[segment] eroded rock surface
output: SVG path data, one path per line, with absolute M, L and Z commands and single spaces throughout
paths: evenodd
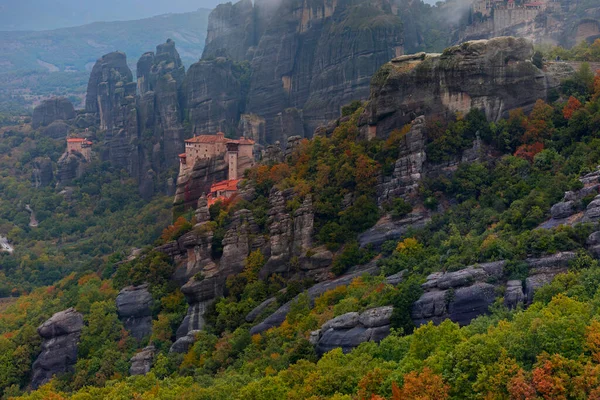
M 83 315 L 71 308 L 55 314 L 38 328 L 38 333 L 42 338 L 41 352 L 33 364 L 32 371 L 31 386 L 35 389 L 47 382 L 55 375 L 72 371 L 77 359 L 77 347 L 80 335 L 83 325 Z
M 344 353 L 348 353 L 360 344 L 367 341 L 379 342 L 390 333 L 390 322 L 393 311 L 393 306 L 385 306 L 367 310 L 360 314 L 356 312 L 352 312 L 341 315 L 327 322 L 317 331 L 311 332 L 311 340 L 315 346 L 318 354 L 321 355 L 337 347 L 341 347 Z
M 532 64 L 533 44 L 528 40 L 509 37 L 500 37 L 495 39 L 471 41 L 446 49 L 443 54 L 420 54 L 398 57 L 382 67 L 373 77 L 371 95 L 364 113 L 361 117 L 362 131 L 365 137 L 387 137 L 392 130 L 401 128 L 419 115 L 446 117 L 457 112 L 467 113 L 472 108 L 482 109 L 489 120 L 494 121 L 506 115 L 510 110 L 518 108 L 530 110 L 538 99 L 545 99 L 549 90 L 558 83 Z
M 149 335 L 152 330 L 152 312 L 151 308 L 153 303 L 152 296 L 148 290 L 148 285 L 145 284 L 137 286 L 130 286 L 121 290 L 117 296 L 116 301 L 117 310 L 119 317 L 123 323 L 124 327 L 131 332 L 132 336 L 139 340 Z
M 155 347 L 151 345 L 146 347 L 132 357 L 130 361 L 131 363 L 130 369 L 129 371 L 130 375 L 144 375 L 148 373 L 152 367 L 155 354 Z
M 458 271 L 450 272 L 439 272 L 429 275 L 426 282 L 422 286 L 424 293 L 418 301 L 412 306 L 412 318 L 417 326 L 432 321 L 437 324 L 444 320 L 449 319 L 462 325 L 467 325 L 476 317 L 487 313 L 490 305 L 500 296 L 504 295 L 504 304 L 510 308 L 514 308 L 519 304 L 531 304 L 536 289 L 551 282 L 557 274 L 567 271 L 570 261 L 576 257 L 575 252 L 563 252 L 540 258 L 529 258 L 524 261 L 529 269 L 524 285 L 521 281 L 505 280 L 505 261 L 500 261 L 471 266 Z M 499 291 L 504 287 L 504 292 Z

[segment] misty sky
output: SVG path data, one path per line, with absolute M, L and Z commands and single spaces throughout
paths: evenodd
M 213 8 L 218 4 L 226 1 L 216 0 L 0 0 L 0 31 L 7 30 L 42 30 L 81 25 L 99 21 L 110 21 L 139 19 L 167 13 L 177 13 L 194 11 L 200 8 Z
M 44 30 L 81 25 L 101 21 L 122 21 L 146 18 L 167 13 L 178 13 L 194 11 L 200 8 L 212 8 L 227 0 L 0 0 L 0 31 L 29 30 Z M 436 0 L 423 0 L 428 3 L 434 4 Z

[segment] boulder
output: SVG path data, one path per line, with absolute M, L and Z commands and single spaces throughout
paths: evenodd
M 525 295 L 523 291 L 523 283 L 519 280 L 509 280 L 506 285 L 506 290 L 504 296 L 504 305 L 510 309 L 514 309 L 520 304 L 524 304 L 525 300 Z
M 360 315 L 359 322 L 364 326 L 370 328 L 382 326 L 390 324 L 391 317 L 393 312 L 393 306 L 385 306 L 371 309 L 364 312 Z
M 134 355 L 130 360 L 131 365 L 129 371 L 130 375 L 146 375 L 150 370 L 152 366 L 155 354 L 155 347 L 151 345 L 146 347 L 139 352 Z
M 565 201 L 567 202 L 562 202 L 555 204 L 551 207 L 551 212 L 552 218 L 558 219 L 567 217 L 571 215 L 575 212 L 574 203 L 573 201 Z
M 152 329 L 152 307 L 153 301 L 152 296 L 148 290 L 148 285 L 144 284 L 139 286 L 130 286 L 121 290 L 117 296 L 116 300 L 117 312 L 126 329 L 130 331 L 133 337 L 140 340 L 149 335 Z
M 390 334 L 390 321 L 393 311 L 393 306 L 385 306 L 367 310 L 362 313 L 352 312 L 344 314 L 326 322 L 322 325 L 321 329 L 311 332 L 310 340 L 319 355 L 338 347 L 341 347 L 345 354 L 364 342 L 370 341 L 379 342 Z
M 186 335 L 181 337 L 174 342 L 170 348 L 169 353 L 187 353 L 190 347 L 194 344 L 196 340 L 196 335 L 200 332 L 197 330 L 190 330 Z
M 342 329 L 346 329 L 354 327 L 359 324 L 359 313 L 355 312 L 350 312 L 345 314 L 344 314 L 326 322 L 322 327 L 322 331 L 326 332 L 330 329 L 334 329 L 338 330 Z
M 47 382 L 55 375 L 72 371 L 77 359 L 77 347 L 83 324 L 83 315 L 71 308 L 55 314 L 38 328 L 38 333 L 42 337 L 41 352 L 33 364 L 32 369 L 31 387 L 35 389 Z

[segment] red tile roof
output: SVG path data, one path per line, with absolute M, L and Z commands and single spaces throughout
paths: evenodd
M 68 142 L 72 143 L 77 142 L 83 142 L 87 140 L 83 138 L 68 138 L 67 141 Z
M 226 143 L 230 140 L 223 137 L 224 136 L 214 135 L 199 135 L 189 139 L 185 140 L 186 143 Z
M 243 138 L 236 140 L 225 138 L 223 133 L 219 133 L 215 135 L 199 135 L 189 139 L 185 140 L 186 143 L 227 143 L 248 144 L 254 144 L 254 141 L 249 139 Z
M 226 180 L 218 182 L 212 184 L 210 191 L 211 193 L 219 191 L 237 191 L 238 187 L 237 188 L 239 181 L 240 183 L 240 179 L 236 179 L 238 180 Z
M 186 158 L 186 153 L 182 153 L 178 155 L 180 156 L 178 157 L 182 158 Z

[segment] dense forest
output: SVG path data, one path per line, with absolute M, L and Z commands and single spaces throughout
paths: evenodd
M 193 211 L 172 217 L 171 198 L 158 197 L 146 204 L 139 196 L 134 182 L 124 173 L 96 160 L 69 190 L 31 187 L 32 160 L 42 155 L 57 161 L 65 142 L 45 138 L 25 123 L 0 130 L 0 231 L 15 247 L 15 253 L 1 255 L 0 382 L 4 398 L 45 399 L 397 399 L 591 399 L 600 398 L 600 264 L 584 247 L 593 224 L 538 229 L 565 192 L 582 188 L 580 177 L 600 165 L 600 75 L 586 64 L 547 101 L 539 100 L 529 114 L 517 109 L 498 122 L 488 122 L 481 110 L 428 121 L 427 155 L 432 163 L 446 163 L 479 141 L 495 156 L 460 165 L 452 175 L 426 180 L 420 185 L 415 203 L 397 199 L 378 207 L 376 187 L 381 177 L 391 174 L 400 143 L 411 127 L 396 130 L 386 139 L 363 140 L 358 127 L 363 105 L 358 101 L 342 109 L 344 117 L 332 134 L 302 141 L 283 162 L 260 163 L 247 172 L 243 185 L 257 191 L 252 202 L 237 198 L 210 206 L 214 256 L 219 257 L 224 230 L 237 210 L 249 209 L 260 229 L 265 229 L 271 188 L 292 189 L 296 195 L 285 207 L 296 211 L 310 194 L 315 208 L 316 241 L 335 253 L 332 275 L 341 275 L 359 264 L 378 263 L 382 274 L 357 276 L 349 285 L 329 290 L 311 302 L 304 291 L 313 282 L 288 280 L 276 275 L 260 280 L 258 274 L 266 259 L 259 250 L 246 257 L 244 273 L 228 278 L 226 294 L 208 309 L 206 329 L 197 335 L 195 343 L 186 354 L 169 353 L 176 329 L 186 314 L 187 304 L 178 286 L 171 279 L 175 266 L 170 258 L 153 249 L 196 228 Z M 420 297 L 426 276 L 435 271 L 457 271 L 468 265 L 506 259 L 506 279 L 526 279 L 526 257 L 551 255 L 563 251 L 577 252 L 566 273 L 536 292 L 532 305 L 510 310 L 499 300 L 488 313 L 464 327 L 450 321 L 416 327 L 410 317 L 410 305 Z M 75 368 L 33 392 L 26 392 L 41 340 L 35 329 L 54 313 L 72 307 L 85 315 Z M 336 315 L 393 304 L 392 334 L 379 343 L 367 342 L 345 355 L 339 348 L 319 357 L 308 339 L 311 332 Z M 147 282 L 153 298 L 151 335 L 138 342 L 125 330 L 116 312 L 115 299 L 122 287 Z M 434 216 L 424 227 L 411 229 L 398 240 L 388 241 L 379 249 L 358 246 L 357 235 L 374 225 L 384 212 L 399 220 L 416 209 L 427 210 Z M 277 300 L 259 319 L 276 306 L 296 298 L 283 324 L 260 335 L 251 335 L 245 316 L 265 299 L 275 296 Z M 129 376 L 129 359 L 141 348 L 151 343 L 158 350 L 151 370 L 146 376 Z M 598 42 L 560 54 L 565 59 L 597 50 Z M 386 276 L 405 271 L 400 284 L 386 283 Z M 39 226 L 31 227 L 27 203 L 34 212 Z M 591 195 L 576 205 L 582 209 L 594 199 Z M 142 248 L 136 258 L 127 258 L 133 248 Z M 354 199 L 351 206 L 343 206 L 348 194 Z

